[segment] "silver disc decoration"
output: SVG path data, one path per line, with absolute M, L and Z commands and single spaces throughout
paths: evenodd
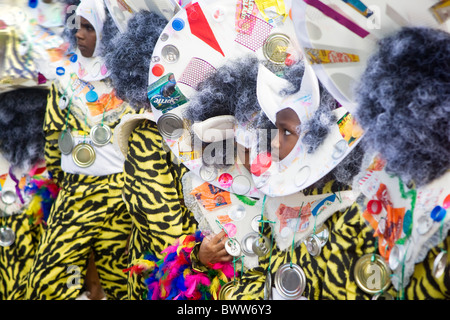
M 237 257 L 241 255 L 241 247 L 239 243 L 236 239 L 229 239 L 225 244 L 225 248 L 229 255 L 230 254 L 232 256 Z
M 58 137 L 58 146 L 61 152 L 61 153 L 66 155 L 71 153 L 73 149 L 74 145 L 74 140 L 71 133 L 69 129 L 61 131 Z
M 296 264 L 286 263 L 278 268 L 277 272 L 276 272 L 274 281 L 277 292 L 284 298 L 290 300 L 294 300 L 300 298 L 305 289 L 306 285 L 306 276 L 302 268 Z
M 266 236 L 261 236 L 263 237 L 258 237 L 253 241 L 252 248 L 253 251 L 257 256 L 262 257 L 268 254 L 270 250 L 270 242 Z
M 13 230 L 11 228 L 7 227 L 0 227 L 0 246 L 6 247 L 9 246 L 14 243 L 15 239 L 15 234 Z
M 106 125 L 102 124 L 97 124 L 91 128 L 90 135 L 90 137 L 93 143 L 97 146 L 103 146 L 109 143 L 111 139 L 112 135 L 112 132 L 110 127 Z

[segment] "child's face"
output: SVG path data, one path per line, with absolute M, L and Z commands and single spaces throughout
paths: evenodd
M 89 22 L 89 21 L 82 17 L 80 17 L 80 28 L 75 35 L 77 40 L 77 44 L 78 48 L 83 56 L 88 58 L 93 56 L 94 51 L 96 46 L 96 32 L 93 26 Z
M 280 111 L 276 114 L 276 121 L 277 133 L 275 137 L 271 143 L 271 150 L 272 158 L 282 160 L 290 153 L 296 144 L 298 140 L 299 136 L 296 128 L 300 125 L 300 120 L 298 116 L 294 110 L 290 108 L 287 108 Z

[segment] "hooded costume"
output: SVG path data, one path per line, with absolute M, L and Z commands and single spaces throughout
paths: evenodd
M 294 7 L 292 14 L 296 22 L 297 36 L 318 77 L 338 101 L 349 108 L 365 132 L 361 142 L 365 155 L 359 174 L 355 175 L 353 187 L 360 195 L 358 202 L 365 222 L 376 241 L 374 251 L 351 262 L 352 276 L 358 288 L 372 295 L 372 299 L 383 298 L 394 299 L 448 299 L 448 262 L 446 252 L 448 248 L 448 216 L 446 212 L 448 193 L 448 150 L 442 150 L 448 143 L 448 75 L 449 37 L 448 2 L 417 1 L 413 8 L 408 1 L 357 1 L 353 2 L 304 0 Z M 377 286 L 373 285 L 369 270 L 377 273 Z

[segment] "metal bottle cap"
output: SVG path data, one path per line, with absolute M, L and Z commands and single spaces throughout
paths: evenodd
M 306 239 L 306 243 L 307 251 L 313 256 L 318 256 L 321 252 L 322 244 L 321 246 L 321 241 L 318 237 L 317 235 L 313 234 Z
M 233 281 L 231 281 L 222 286 L 219 292 L 219 297 L 218 295 L 219 300 L 235 300 L 235 298 L 233 296 L 234 293 L 236 288 L 234 285 Z
M 446 252 L 445 251 L 441 251 L 436 257 L 434 261 L 432 273 L 435 278 L 437 278 L 441 277 L 445 270 L 447 264 L 448 256 Z
M 259 234 L 255 232 L 253 232 L 246 234 L 242 239 L 241 243 L 242 245 L 242 250 L 246 256 L 256 256 L 256 254 L 254 252 L 252 247 L 255 240 L 259 238 Z
M 262 257 L 268 254 L 270 250 L 270 243 L 269 239 L 265 236 L 264 235 L 261 237 L 259 236 L 253 241 L 252 248 L 253 251 L 257 256 Z
M 179 50 L 173 45 L 168 44 L 161 49 L 161 54 L 164 60 L 168 63 L 174 63 L 178 61 L 179 57 Z
M 292 268 L 290 263 L 286 263 L 278 268 L 274 280 L 276 289 L 280 295 L 287 299 L 292 300 L 297 299 L 301 296 L 305 289 L 306 285 L 306 276 L 302 268 L 296 264 L 292 264 Z
M 365 292 L 370 294 L 374 294 L 385 290 L 389 287 L 390 283 L 391 270 L 389 268 L 382 257 L 376 254 L 367 254 L 358 259 L 355 265 L 354 271 L 354 275 L 357 285 L 361 289 Z
M 58 105 L 61 110 L 64 110 L 68 105 L 69 104 L 69 100 L 67 96 L 63 95 L 60 98 Z
M 216 168 L 211 166 L 206 166 L 204 165 L 200 168 L 199 173 L 201 178 L 205 181 L 209 182 L 213 181 L 217 178 L 218 172 Z
M 0 246 L 6 247 L 9 246 L 14 243 L 15 239 L 15 234 L 13 230 L 11 228 L 7 227 L 0 227 Z
M 276 64 L 284 64 L 285 60 L 287 56 L 287 49 L 290 43 L 289 37 L 283 34 L 271 34 L 266 40 L 263 46 L 263 52 L 265 57 L 272 62 Z
M 229 239 L 225 244 L 225 248 L 228 253 L 232 256 L 237 257 L 241 255 L 241 247 L 239 243 L 236 239 Z
M 112 132 L 109 126 L 100 124 L 97 124 L 91 128 L 90 135 L 91 139 L 95 145 L 99 146 L 103 146 L 109 143 L 111 139 L 112 135 Z
M 61 152 L 61 153 L 66 154 L 66 155 L 71 153 L 74 146 L 74 141 L 72 136 L 70 130 L 67 129 L 60 132 L 58 138 L 58 146 Z
M 170 139 L 177 139 L 182 135 L 184 127 L 183 122 L 181 118 L 175 114 L 171 113 L 166 113 L 159 118 L 157 122 L 157 126 L 159 131 L 163 137 Z
M 16 200 L 16 193 L 10 190 L 6 190 L 1 193 L 1 198 L 2 202 L 6 204 L 6 205 L 10 205 L 14 203 Z
M 244 206 L 240 204 L 238 204 L 232 206 L 229 211 L 228 214 L 231 219 L 235 221 L 239 221 L 243 219 L 244 218 L 246 214 L 246 210 Z
M 94 163 L 95 159 L 95 151 L 93 147 L 86 143 L 80 143 L 73 149 L 72 156 L 73 160 L 77 166 L 85 168 L 90 166 Z

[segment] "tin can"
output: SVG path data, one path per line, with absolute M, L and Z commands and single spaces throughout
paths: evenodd
M 280 295 L 286 299 L 290 300 L 294 300 L 300 298 L 305 289 L 306 285 L 306 276 L 302 268 L 296 264 L 287 263 L 280 266 L 275 274 L 274 282 L 276 290 Z
M 242 246 L 242 250 L 246 256 L 256 256 L 252 248 L 253 243 L 259 236 L 259 234 L 255 232 L 252 232 L 247 234 L 242 238 L 241 242 Z
M 376 254 L 367 254 L 358 259 L 355 265 L 354 270 L 354 276 L 357 284 L 360 289 L 367 293 L 371 294 L 375 294 L 381 291 L 385 291 L 389 286 L 391 282 L 390 278 L 391 276 L 391 271 L 390 269 L 382 257 Z
M 93 147 L 86 143 L 80 143 L 74 148 L 72 152 L 72 156 L 73 160 L 77 166 L 84 168 L 91 166 L 94 163 L 95 159 L 95 151 Z
M 184 127 L 183 122 L 181 118 L 175 114 L 171 113 L 165 113 L 158 119 L 157 123 L 157 127 L 162 136 L 169 139 L 176 139 L 182 136 Z
M 241 246 L 237 240 L 236 239 L 232 239 L 230 238 L 225 244 L 225 249 L 229 255 L 230 254 L 232 256 L 237 257 L 241 255 Z
M 218 295 L 219 300 L 236 300 L 233 296 L 236 288 L 233 281 L 229 281 L 229 282 L 222 286 L 219 292 L 219 297 Z
M 312 234 L 305 240 L 305 244 L 308 252 L 313 256 L 317 256 L 321 253 L 321 249 L 322 247 L 321 242 L 317 235 L 313 234 Z
M 61 152 L 61 153 L 66 155 L 71 153 L 73 149 L 74 145 L 74 141 L 71 133 L 68 129 L 60 132 L 58 138 L 58 146 Z
M 252 250 L 257 256 L 261 257 L 265 256 L 269 253 L 270 249 L 270 243 L 269 239 L 265 236 L 263 235 L 262 237 L 258 235 L 259 236 L 255 239 L 254 240 L 252 246 Z
M 103 146 L 109 143 L 111 139 L 112 135 L 112 132 L 109 126 L 100 124 L 97 124 L 91 128 L 90 135 L 92 142 L 97 146 Z
M 287 48 L 289 47 L 290 41 L 289 36 L 282 34 L 276 33 L 269 36 L 266 40 L 263 46 L 263 53 L 266 58 L 270 61 L 276 64 L 284 64 L 287 56 Z
M 200 168 L 199 173 L 201 178 L 205 181 L 209 182 L 213 181 L 217 178 L 218 174 L 218 172 L 216 168 L 212 166 L 206 166 L 204 165 Z

